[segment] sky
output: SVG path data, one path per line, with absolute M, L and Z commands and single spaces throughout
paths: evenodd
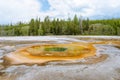
M 46 16 L 49 16 L 51 20 L 52 19 L 54 18 L 67 19 L 69 17 L 74 18 L 72 17 L 76 14 L 78 17 L 82 16 L 83 18 L 87 18 L 87 17 L 91 19 L 99 19 L 116 18 L 120 18 L 120 0 L 0 0 L 0 24 L 4 24 L 15 23 L 20 22 L 18 21 L 26 22 L 30 21 L 31 18 L 35 18 L 40 17 L 42 21 Z

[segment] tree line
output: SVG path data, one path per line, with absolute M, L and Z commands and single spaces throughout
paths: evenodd
M 32 36 L 49 35 L 120 35 L 120 19 L 111 19 L 95 20 L 89 20 L 89 18 L 85 19 L 80 18 L 75 15 L 73 19 L 69 18 L 66 20 L 57 18 L 52 20 L 48 17 L 50 16 L 46 16 L 42 22 L 40 19 L 41 18 L 32 19 L 27 23 L 19 22 L 16 24 L 0 25 L 0 36 Z

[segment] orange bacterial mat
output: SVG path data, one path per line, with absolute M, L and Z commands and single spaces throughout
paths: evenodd
M 77 43 L 61 44 L 44 44 L 34 45 L 26 47 L 19 49 L 14 52 L 8 54 L 4 57 L 5 61 L 6 62 L 12 64 L 36 64 L 34 63 L 40 64 L 51 61 L 64 61 L 62 60 L 68 61 L 77 60 L 79 59 L 88 57 L 93 56 L 95 55 L 96 51 L 95 47 L 91 44 L 89 43 L 79 42 L 81 43 Z

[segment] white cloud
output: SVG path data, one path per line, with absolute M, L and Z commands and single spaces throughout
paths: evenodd
M 22 21 L 27 21 L 31 19 L 32 18 L 41 17 L 42 19 L 46 16 L 49 16 L 53 18 L 57 17 L 60 18 L 68 18 L 68 16 L 73 17 L 73 15 L 77 14 L 79 16 L 81 15 L 85 17 L 96 18 L 101 18 L 116 17 L 120 17 L 120 0 L 48 0 L 48 2 L 50 5 L 50 9 L 44 12 L 41 8 L 42 8 L 42 5 L 41 0 L 0 0 L 0 24 L 2 23 L 6 23 Z
M 48 0 L 51 6 L 51 9 L 58 12 L 59 14 L 63 13 L 65 17 L 69 12 L 71 15 L 72 16 L 75 14 L 79 15 L 77 16 L 81 15 L 85 17 L 91 17 L 95 18 L 92 16 L 105 16 L 103 17 L 110 15 L 108 16 L 114 17 L 114 15 L 118 15 L 116 14 L 120 13 L 119 9 L 120 5 L 120 0 Z
M 1 20 L 0 18 L 0 23 L 7 23 L 21 21 L 28 21 L 30 18 L 38 16 L 36 15 L 39 14 L 39 10 L 41 6 L 40 5 L 37 0 L 0 0 L 0 16 Z

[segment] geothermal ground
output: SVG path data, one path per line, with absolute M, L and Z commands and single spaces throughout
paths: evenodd
M 118 36 L 42 36 L 38 37 L 0 37 L 0 80 L 120 80 L 120 37 Z M 13 52 L 20 48 L 25 47 L 32 45 L 41 44 L 48 44 L 46 43 L 52 44 L 71 43 L 73 42 L 86 42 L 90 43 L 94 45 L 96 49 L 96 56 L 85 58 L 79 60 L 67 61 L 55 61 L 53 62 L 51 61 L 47 63 L 41 65 L 37 64 L 27 64 L 15 65 L 11 65 L 7 64 L 4 60 L 4 56 L 5 56 L 11 52 Z

